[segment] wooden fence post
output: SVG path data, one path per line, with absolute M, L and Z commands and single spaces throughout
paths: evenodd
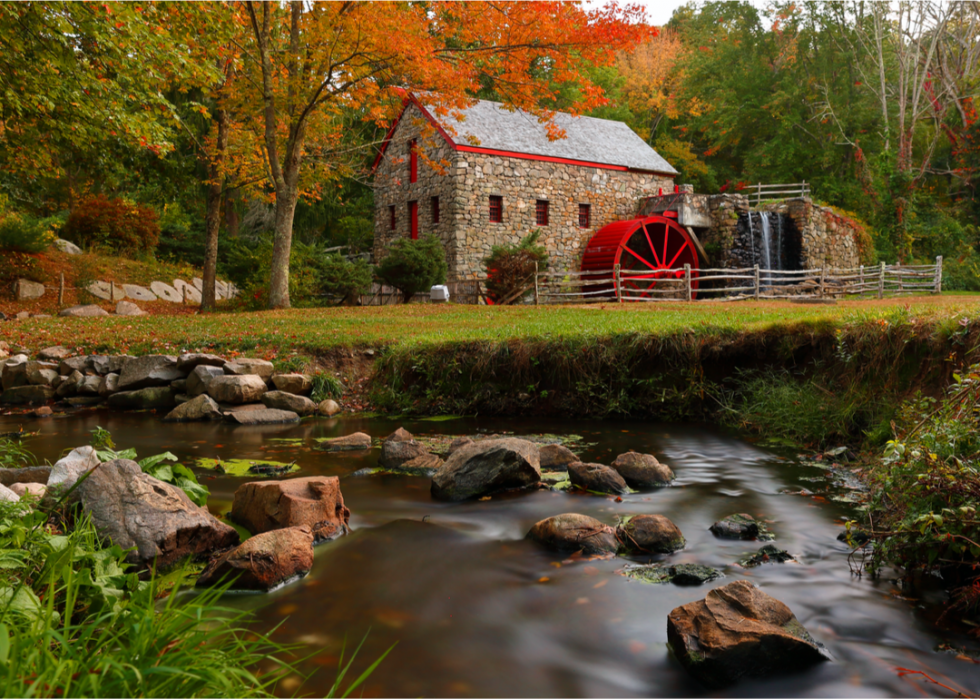
M 860 289 L 863 294 L 864 288 L 865 279 L 864 272 L 864 266 L 863 264 L 859 266 L 859 270 L 860 278 L 859 276 Z
M 535 261 L 534 274 L 534 305 L 539 305 L 539 297 L 538 274 L 538 263 L 539 262 Z
M 759 266 L 757 263 L 754 267 L 754 299 L 758 300 L 760 296 L 760 271 Z
M 186 305 L 187 303 L 187 288 L 186 284 L 182 286 L 182 305 Z
M 110 289 L 110 302 L 113 303 L 115 302 L 114 295 L 114 283 L 110 281 L 109 283 Z
M 614 288 L 618 304 L 623 302 L 621 291 L 621 268 L 619 264 L 615 264 L 614 267 Z
M 936 259 L 936 267 L 934 287 L 934 293 L 938 294 L 941 293 L 942 274 L 943 256 L 939 255 Z
M 689 303 L 693 300 L 692 287 L 691 270 L 691 266 L 689 263 L 685 263 L 684 268 L 684 274 L 686 289 L 686 299 Z
M 901 270 L 901 263 L 899 259 L 894 267 L 898 278 L 899 293 L 903 293 L 904 289 L 903 278 Z
M 886 266 L 884 260 L 880 264 L 879 272 L 878 287 L 878 298 L 882 299 L 884 295 Z
M 820 278 L 818 296 L 819 298 L 823 298 L 825 294 L 826 274 L 826 268 L 825 266 L 820 269 Z
M 64 293 L 65 287 L 64 274 L 62 271 L 60 274 L 59 290 L 58 297 L 58 302 L 59 306 L 62 306 L 64 302 Z

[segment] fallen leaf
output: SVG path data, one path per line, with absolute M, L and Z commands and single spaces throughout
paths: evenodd
M 598 589 L 606 585 L 608 581 L 609 580 L 603 580 L 593 586 L 593 589 Z

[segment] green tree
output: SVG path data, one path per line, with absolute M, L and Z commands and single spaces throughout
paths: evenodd
M 418 292 L 428 290 L 433 286 L 445 282 L 448 269 L 444 249 L 439 239 L 433 235 L 426 235 L 417 240 L 401 237 L 392 244 L 386 257 L 376 268 L 376 275 L 380 281 L 401 291 L 406 304 Z

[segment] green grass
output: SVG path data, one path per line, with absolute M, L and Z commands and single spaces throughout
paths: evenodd
M 311 309 L 171 317 L 79 318 L 53 318 L 26 321 L 0 329 L 0 337 L 12 344 L 21 344 L 35 350 L 52 344 L 65 344 L 82 352 L 175 353 L 185 350 L 251 353 L 272 358 L 295 351 L 315 355 L 342 347 L 385 347 L 437 345 L 446 343 L 587 338 L 634 334 L 663 336 L 690 333 L 696 336 L 732 334 L 766 330 L 774 326 L 804 325 L 811 329 L 826 330 L 853 322 L 902 315 L 904 303 L 913 303 L 911 316 L 921 318 L 955 318 L 976 313 L 977 303 L 971 299 L 921 297 L 896 301 L 880 307 L 863 302 L 837 306 L 802 306 L 750 302 L 659 305 L 655 307 L 609 304 L 589 307 L 527 306 L 508 307 L 408 305 L 389 307 Z

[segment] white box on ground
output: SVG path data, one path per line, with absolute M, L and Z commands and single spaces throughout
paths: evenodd
M 450 296 L 448 287 L 444 285 L 436 285 L 430 288 L 430 301 L 435 302 L 447 302 Z

